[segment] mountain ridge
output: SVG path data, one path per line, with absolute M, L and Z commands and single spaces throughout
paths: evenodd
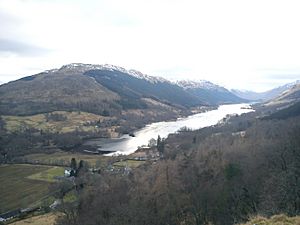
M 181 80 L 176 82 L 176 83 L 187 91 L 197 97 L 203 101 L 207 101 L 211 103 L 216 105 L 221 104 L 236 103 L 247 102 L 248 100 L 239 97 L 230 92 L 229 90 L 221 86 L 215 84 L 209 81 L 203 80 L 196 81 L 188 80 Z
M 0 114 L 26 115 L 58 110 L 80 110 L 97 114 L 101 114 L 104 109 L 109 111 L 113 114 L 117 114 L 123 109 L 142 109 L 148 107 L 143 99 L 148 98 L 179 109 L 187 109 L 192 107 L 213 105 L 225 103 L 238 103 L 245 100 L 235 96 L 223 87 L 219 86 L 207 81 L 198 82 L 197 90 L 192 88 L 185 88 L 182 82 L 172 82 L 164 78 L 147 75 L 139 71 L 132 69 L 128 70 L 122 67 L 109 64 L 94 64 L 72 63 L 61 66 L 60 68 L 47 70 L 37 74 L 21 78 L 21 79 L 0 85 Z
M 229 90 L 234 94 L 242 98 L 243 98 L 256 101 L 257 100 L 263 101 L 267 101 L 277 97 L 285 91 L 289 90 L 291 88 L 295 85 L 300 84 L 300 80 L 296 80 L 296 81 L 282 85 L 266 91 L 262 92 L 258 92 L 247 90 L 243 90 L 233 89 Z

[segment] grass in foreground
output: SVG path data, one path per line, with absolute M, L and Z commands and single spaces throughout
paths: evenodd
M 34 176 L 38 178 L 37 174 L 44 173 L 46 174 L 48 170 L 52 171 L 51 167 L 47 166 L 28 165 L 18 164 L 13 165 L 0 165 L 0 200 L 0 213 L 19 208 L 25 208 L 47 196 L 49 192 L 48 188 L 50 184 L 49 180 L 48 175 L 44 175 L 48 179 L 31 179 L 27 177 Z
M 289 217 L 285 215 L 275 215 L 268 219 L 264 217 L 258 216 L 250 220 L 250 221 L 242 225 L 254 225 L 252 224 L 261 225 L 300 225 L 300 216 L 293 217 Z

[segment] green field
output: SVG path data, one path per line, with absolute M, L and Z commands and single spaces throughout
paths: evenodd
M 58 164 L 56 163 L 62 164 L 69 167 L 71 159 L 75 158 L 78 164 L 81 159 L 87 162 L 88 162 L 91 167 L 104 167 L 108 164 L 107 163 L 113 158 L 100 155 L 84 154 L 65 152 L 61 151 L 57 151 L 57 152 L 50 154 L 40 153 L 36 154 L 32 154 L 24 156 L 23 158 L 28 160 L 28 161 L 42 164 L 53 165 Z
M 77 159 L 76 160 L 78 164 L 80 160 L 83 160 L 87 162 L 91 167 L 102 168 L 106 168 L 109 164 L 110 161 L 114 160 L 113 158 L 105 156 L 99 155 L 83 154 L 58 151 L 59 152 L 57 152 L 51 154 L 47 154 L 41 153 L 24 156 L 24 158 L 31 162 L 39 163 L 41 164 L 54 165 L 57 163 L 64 164 L 65 166 L 69 166 L 72 158 L 73 158 Z M 128 166 L 131 168 L 135 168 L 146 162 L 144 161 L 140 161 L 127 159 L 127 160 L 120 161 L 113 163 L 113 166 L 120 167 L 124 167 Z
M 25 208 L 47 196 L 49 193 L 48 187 L 54 180 L 54 176 L 58 176 L 60 172 L 62 172 L 61 176 L 63 176 L 63 172 L 62 168 L 45 166 L 16 164 L 14 165 L 0 165 L 0 183 L 1 181 L 0 190 L 0 213 L 19 208 Z
M 63 176 L 64 174 L 64 168 L 62 167 L 51 167 L 53 168 L 48 168 L 47 170 L 37 173 L 31 175 L 26 178 L 28 178 L 34 180 L 44 181 L 51 182 L 55 182 L 57 181 L 56 177 Z
M 59 115 L 63 116 L 65 119 L 61 121 L 55 121 L 47 119 L 46 114 L 39 114 L 31 116 L 2 116 L 2 118 L 5 122 L 6 128 L 9 132 L 19 131 L 25 128 L 33 128 L 54 133 L 58 132 L 63 133 L 74 132 L 75 130 L 96 132 L 99 129 L 94 126 L 90 125 L 86 122 L 99 121 L 105 121 L 106 117 L 101 116 L 90 113 L 82 112 L 72 112 L 60 111 L 56 111 L 51 114 Z
M 145 163 L 145 161 L 129 160 L 123 160 L 125 161 L 120 161 L 113 164 L 113 166 L 121 167 L 125 167 L 127 166 L 131 168 L 135 168 Z

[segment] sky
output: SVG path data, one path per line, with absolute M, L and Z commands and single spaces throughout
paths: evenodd
M 263 91 L 300 79 L 300 0 L 169 0 L 11 0 L 0 0 L 0 84 L 49 69 L 58 68 L 65 64 L 74 63 L 110 64 L 130 69 L 135 69 L 152 76 L 161 76 L 171 80 L 207 80 L 229 88 Z

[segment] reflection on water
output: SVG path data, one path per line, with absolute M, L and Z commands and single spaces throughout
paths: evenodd
M 189 128 L 194 130 L 209 126 L 215 125 L 228 114 L 237 114 L 248 113 L 254 110 L 250 109 L 248 104 L 233 104 L 231 105 L 221 105 L 218 109 L 206 112 L 193 115 L 186 118 L 181 118 L 175 121 L 165 122 L 159 122 L 150 124 L 141 129 L 134 133 L 136 137 L 131 137 L 128 135 L 124 135 L 120 138 L 116 139 L 97 139 L 93 140 L 94 144 L 101 146 L 99 150 L 109 151 L 113 151 L 119 154 L 130 154 L 136 151 L 139 146 L 146 146 L 151 138 L 155 138 L 159 135 L 164 138 L 168 136 L 171 133 L 177 132 L 180 128 L 185 127 Z

